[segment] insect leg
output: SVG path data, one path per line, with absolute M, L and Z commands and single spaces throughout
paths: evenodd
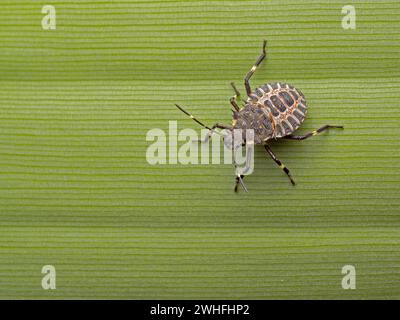
M 234 109 L 238 112 L 240 111 L 240 107 L 239 107 L 235 98 L 236 97 L 231 97 L 230 100 L 230 102 Z
M 237 100 L 240 99 L 240 93 L 236 87 L 235 86 L 233 82 L 231 82 L 231 85 L 234 91 L 235 91 L 235 95 L 230 98 L 230 102 L 231 104 L 237 112 L 240 111 L 240 108 L 237 103 Z
M 251 93 L 251 88 L 249 82 L 249 80 L 254 73 L 257 68 L 264 59 L 266 56 L 266 44 L 267 44 L 266 40 L 264 40 L 263 45 L 263 51 L 261 55 L 258 58 L 253 66 L 250 70 L 246 75 L 244 81 L 244 83 L 248 97 Z
M 303 135 L 288 135 L 281 138 L 287 139 L 298 140 L 304 140 L 308 138 L 316 135 L 330 128 L 339 128 L 343 129 L 344 128 L 343 126 L 325 125 L 320 128 L 311 132 L 307 133 Z
M 265 148 L 267 152 L 270 156 L 276 163 L 286 174 L 290 180 L 293 186 L 294 184 L 295 186 L 295 182 L 292 177 L 289 170 L 275 155 L 272 151 L 270 147 L 268 145 L 264 145 L 264 149 Z
M 235 158 L 235 149 L 233 152 L 233 161 L 235 168 L 236 179 L 235 192 L 237 192 L 239 183 L 240 183 L 245 192 L 249 192 L 248 191 L 243 181 L 244 175 L 248 175 L 249 173 L 250 175 L 253 170 L 254 160 L 254 141 L 248 141 L 245 143 L 246 149 L 246 155 L 245 166 L 241 168 L 239 168 Z
M 248 191 L 243 181 L 244 175 L 239 175 L 237 176 L 236 177 L 236 181 L 234 189 L 235 192 L 238 192 L 239 183 L 242 186 L 245 191 L 245 192 L 249 192 Z
M 235 93 L 234 98 L 236 99 L 234 100 L 239 99 L 240 99 L 241 95 L 239 91 L 236 87 L 234 83 L 235 82 L 232 82 L 230 83 Z

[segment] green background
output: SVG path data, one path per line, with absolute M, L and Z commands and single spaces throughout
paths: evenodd
M 400 298 L 399 125 L 400 114 L 399 1 L 183 1 L 1 1 L 0 29 L 0 298 L 19 298 L 250 299 L 288 298 L 310 299 Z M 268 40 L 268 57 L 251 82 L 253 87 L 275 81 L 287 82 L 303 90 L 309 105 L 308 117 L 299 132 L 306 132 L 327 123 L 345 125 L 345 130 L 333 130 L 305 141 L 276 141 L 271 147 L 291 170 L 298 184 L 295 188 L 261 147 L 256 150 L 255 172 L 246 179 L 249 194 L 233 192 L 233 168 L 229 165 L 149 165 L 146 160 L 146 132 L 154 127 L 168 130 L 168 120 L 178 120 L 179 128 L 201 128 L 174 108 L 175 101 L 185 106 L 205 123 L 230 122 L 231 113 L 228 99 L 233 94 L 228 82 L 235 81 L 243 92 L 242 79 L 260 53 L 263 38 Z M 42 30 L 41 6 L 53 4 L 57 12 L 57 30 Z M 353 4 L 357 11 L 356 30 L 344 30 L 341 25 L 342 5 Z M 49 263 L 57 269 L 57 290 L 43 290 L 41 268 Z M 357 290 L 343 290 L 341 268 L 347 264 L 356 266 Z

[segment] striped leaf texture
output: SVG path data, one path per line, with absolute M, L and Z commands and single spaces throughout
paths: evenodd
M 400 102 L 400 4 L 398 0 L 366 1 L 277 0 L 269 1 L 207 1 L 151 0 L 147 1 L 59 0 L 39 1 L 1 0 L 0 25 L 0 298 L 62 299 L 107 298 L 138 299 L 400 299 L 400 200 L 399 193 L 400 171 Z M 234 193 L 234 168 L 228 164 L 170 164 L 149 164 L 145 154 L 152 142 L 146 140 L 147 131 L 156 128 L 169 132 L 169 121 L 177 121 L 178 130 L 190 128 L 199 133 L 201 127 L 173 106 L 177 102 L 209 126 L 217 122 L 231 124 L 229 98 L 234 94 L 229 84 L 233 80 L 245 97 L 243 79 L 261 52 L 263 39 L 268 40 L 267 57 L 250 81 L 253 88 L 269 82 L 289 83 L 302 91 L 308 102 L 308 114 L 298 133 L 306 133 L 327 124 L 344 125 L 344 130 L 334 129 L 303 141 L 276 140 L 269 145 L 290 170 L 297 183 L 294 187 L 261 146 L 255 148 L 255 171 L 244 179 L 249 192 Z M 44 289 L 42 268 L 47 265 L 55 266 L 56 289 Z M 44 5 L 55 7 L 55 29 L 46 29 Z M 354 266 L 356 289 L 346 288 L 345 265 Z M 341 9 L 349 4 L 355 7 L 355 29 L 346 27 L 347 12 Z

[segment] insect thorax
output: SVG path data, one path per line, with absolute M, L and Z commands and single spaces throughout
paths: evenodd
M 254 141 L 256 144 L 260 144 L 267 140 L 272 138 L 274 134 L 273 126 L 269 117 L 265 112 L 264 108 L 260 108 L 259 105 L 248 102 L 239 112 L 235 113 L 234 118 L 234 129 L 242 129 L 243 140 L 246 140 L 246 130 L 250 129 L 254 130 Z

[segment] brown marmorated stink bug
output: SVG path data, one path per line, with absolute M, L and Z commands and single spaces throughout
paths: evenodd
M 254 139 L 251 143 L 263 145 L 267 153 L 286 174 L 294 186 L 295 184 L 289 170 L 276 156 L 268 145 L 268 140 L 279 138 L 297 140 L 303 140 L 320 133 L 330 128 L 343 128 L 343 126 L 333 125 L 325 125 L 318 129 L 303 135 L 297 135 L 291 134 L 300 127 L 306 116 L 307 112 L 307 106 L 305 98 L 301 91 L 290 85 L 279 82 L 266 84 L 252 91 L 249 82 L 249 80 L 266 56 L 266 41 L 264 41 L 262 54 L 258 58 L 253 66 L 244 78 L 244 84 L 248 98 L 244 102 L 244 106 L 239 107 L 237 100 L 240 99 L 240 93 L 233 83 L 231 82 L 235 95 L 229 99 L 232 106 L 233 118 L 231 126 L 217 123 L 210 128 L 197 119 L 178 105 L 175 106 L 203 127 L 209 130 L 209 137 L 213 133 L 216 128 L 225 129 L 224 143 L 231 148 L 237 147 L 233 142 L 233 130 L 238 129 L 245 131 L 249 129 L 254 131 Z M 234 189 L 236 193 L 240 184 L 246 192 L 247 190 L 243 182 L 244 175 L 240 174 L 236 174 L 236 183 Z M 244 135 L 239 145 L 247 144 Z

